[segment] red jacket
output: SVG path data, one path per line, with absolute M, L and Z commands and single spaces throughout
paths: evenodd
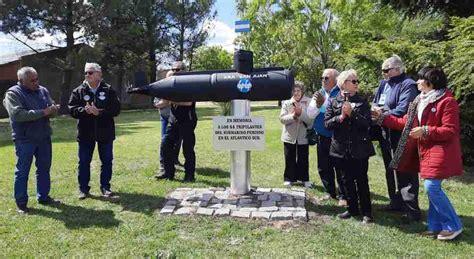
M 442 96 L 431 103 L 424 109 L 420 124 L 417 118 L 414 121 L 413 128 L 420 125 L 428 126 L 428 136 L 418 139 L 409 138 L 404 152 L 399 165 L 397 169 L 401 171 L 417 168 L 417 161 L 419 161 L 419 169 L 421 177 L 427 179 L 445 179 L 452 176 L 461 175 L 463 172 L 463 167 L 461 155 L 460 136 L 459 109 L 458 105 L 451 92 L 448 89 Z M 390 115 L 384 118 L 383 126 L 394 129 L 402 130 L 407 122 L 407 115 L 401 118 Z

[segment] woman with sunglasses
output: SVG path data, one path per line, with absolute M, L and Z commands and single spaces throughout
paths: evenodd
M 422 233 L 422 235 L 444 240 L 451 240 L 457 237 L 462 231 L 462 224 L 451 203 L 441 187 L 442 181 L 452 176 L 462 175 L 463 171 L 460 142 L 459 107 L 450 90 L 447 89 L 447 78 L 442 69 L 431 67 L 425 67 L 418 72 L 417 87 L 421 92 L 410 105 L 407 115 L 401 118 L 385 113 L 378 112 L 373 115 L 378 124 L 393 129 L 402 130 L 401 138 L 391 163 L 390 168 L 398 168 L 411 162 L 412 166 L 419 166 L 420 177 L 425 179 L 424 184 L 429 201 L 428 222 L 428 230 Z
M 307 108 L 312 99 L 304 95 L 304 84 L 299 81 L 295 81 L 292 93 L 292 98 L 283 102 L 281 112 L 279 117 L 282 124 L 283 124 L 281 138 L 284 144 L 285 167 L 284 174 L 284 185 L 288 187 L 297 181 L 302 182 L 306 188 L 311 188 L 313 184 L 309 180 L 309 165 L 308 158 L 309 152 L 308 139 L 306 138 L 307 128 L 312 126 L 314 118 L 309 117 L 307 113 Z
M 371 203 L 367 172 L 368 172 L 368 163 L 369 157 L 375 154 L 369 135 L 369 128 L 371 124 L 371 118 L 370 107 L 368 101 L 358 94 L 358 86 L 359 82 L 357 72 L 353 69 L 342 72 L 337 78 L 337 82 L 341 89 L 341 93 L 333 99 L 325 114 L 325 127 L 334 131 L 333 136 L 331 141 L 330 154 L 335 160 L 335 165 L 342 173 L 342 178 L 345 191 L 347 196 L 348 210 L 338 215 L 339 218 L 346 219 L 363 214 L 362 223 L 372 223 Z

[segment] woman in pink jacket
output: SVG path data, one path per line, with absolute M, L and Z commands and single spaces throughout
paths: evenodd
M 410 105 L 408 112 L 402 119 L 394 116 L 381 114 L 373 110 L 373 115 L 379 124 L 389 128 L 403 130 L 399 144 L 390 166 L 395 169 L 402 168 L 415 168 L 419 166 L 420 176 L 426 180 L 424 184 L 429 200 L 429 208 L 427 221 L 428 225 L 428 231 L 422 232 L 424 236 L 436 237 L 440 240 L 451 240 L 457 237 L 462 231 L 462 224 L 449 199 L 444 192 L 441 186 L 443 179 L 463 174 L 463 166 L 461 156 L 459 114 L 459 107 L 450 90 L 447 89 L 447 77 L 440 68 L 426 67 L 419 71 L 417 85 L 421 93 Z

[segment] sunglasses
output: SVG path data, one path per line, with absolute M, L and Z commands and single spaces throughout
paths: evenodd
M 358 80 L 345 80 L 345 82 L 349 81 L 350 82 L 353 84 L 354 84 L 358 85 L 360 81 Z
M 388 68 L 386 69 L 382 69 L 383 74 L 384 73 L 387 73 L 391 70 L 395 68 Z
M 95 73 L 96 72 L 98 71 L 87 71 L 86 70 L 85 75 L 91 75 Z
M 320 79 L 324 81 L 328 80 L 330 78 L 328 77 L 321 77 Z
M 179 68 L 172 68 L 172 71 L 175 72 L 179 72 L 183 69 Z

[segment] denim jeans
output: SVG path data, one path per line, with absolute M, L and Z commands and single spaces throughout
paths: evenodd
M 428 225 L 428 230 L 433 231 L 439 231 L 443 230 L 454 231 L 460 230 L 462 227 L 462 223 L 449 200 L 449 199 L 443 191 L 441 186 L 442 180 L 438 179 L 426 179 L 424 185 L 428 196 L 429 202 L 429 208 L 427 221 Z
M 89 183 L 90 179 L 90 164 L 92 159 L 96 141 L 79 141 L 79 149 L 78 153 L 79 157 L 78 175 L 79 189 L 83 192 L 87 193 L 90 189 Z M 100 185 L 101 190 L 105 189 L 108 190 L 110 189 L 110 181 L 112 177 L 113 144 L 113 140 L 109 142 L 97 142 L 98 146 L 99 155 L 101 162 Z
M 50 172 L 52 157 L 52 147 L 50 137 L 37 142 L 31 142 L 15 141 L 15 145 L 17 161 L 15 170 L 14 189 L 14 195 L 17 205 L 26 205 L 28 201 L 28 195 L 27 190 L 29 173 L 33 159 L 35 156 L 36 176 L 36 181 L 37 199 L 42 200 L 47 198 L 50 191 Z

